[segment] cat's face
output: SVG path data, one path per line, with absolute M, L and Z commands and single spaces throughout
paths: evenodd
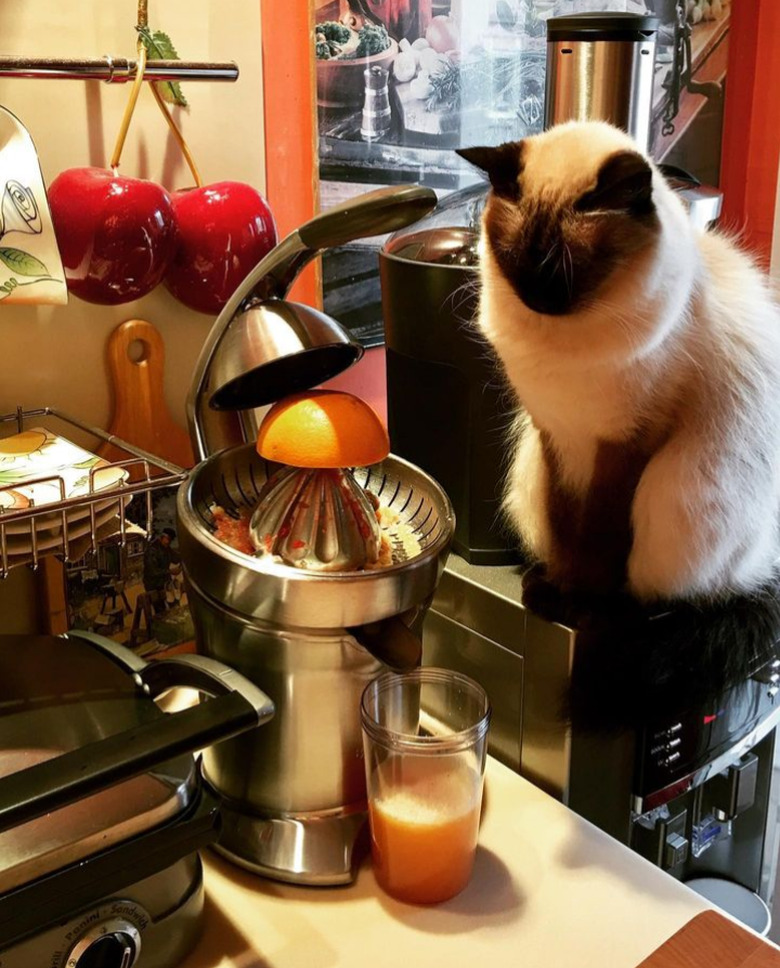
M 521 300 L 537 313 L 557 316 L 572 313 L 586 307 L 616 270 L 623 268 L 657 241 L 661 229 L 653 198 L 652 168 L 623 133 L 602 124 L 563 125 L 537 136 L 492 148 L 468 148 L 458 153 L 487 172 L 493 185 L 483 219 L 485 238 L 498 267 Z

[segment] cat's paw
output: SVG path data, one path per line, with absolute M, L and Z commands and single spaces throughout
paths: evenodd
M 522 575 L 522 602 L 523 606 L 546 620 L 554 622 L 563 622 L 565 606 L 564 596 L 560 587 L 548 579 L 544 565 L 536 564 Z

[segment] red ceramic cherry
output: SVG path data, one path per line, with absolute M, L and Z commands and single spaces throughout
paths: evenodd
M 209 314 L 217 314 L 249 272 L 276 243 L 276 228 L 270 209 L 261 194 L 249 185 L 237 182 L 226 181 L 172 193 L 173 207 L 178 228 L 177 247 L 164 282 L 176 298 L 192 309 Z
M 64 266 L 69 291 L 86 301 L 102 304 L 119 304 L 139 298 L 152 290 L 162 280 L 174 251 L 176 230 L 170 196 L 162 187 L 152 182 L 118 175 L 107 169 L 88 167 L 66 170 L 56 177 L 49 188 L 48 196 L 55 232 Z

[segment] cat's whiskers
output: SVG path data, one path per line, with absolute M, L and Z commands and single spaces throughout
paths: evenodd
M 550 247 L 544 258 L 539 264 L 539 269 L 543 268 L 550 260 L 553 256 L 557 254 L 560 260 L 559 244 L 559 240 L 555 240 Z
M 573 261 L 569 244 L 564 241 L 563 256 L 563 262 L 564 276 L 567 286 L 569 297 L 571 298 L 573 291 L 573 280 L 574 272 Z

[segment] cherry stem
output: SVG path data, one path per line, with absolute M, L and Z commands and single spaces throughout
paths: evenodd
M 195 163 L 189 148 L 182 134 L 159 92 L 155 83 L 150 83 L 150 88 L 161 111 L 170 129 L 174 136 L 192 174 L 196 187 L 201 188 L 203 183 L 198 169 Z
M 145 46 L 140 38 L 137 45 L 137 68 L 136 75 L 125 110 L 110 163 L 111 170 L 117 171 L 129 127 L 144 78 L 147 56 Z

